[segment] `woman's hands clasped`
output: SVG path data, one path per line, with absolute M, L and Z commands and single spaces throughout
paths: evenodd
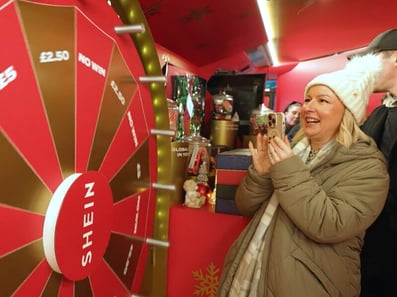
M 290 147 L 287 135 L 282 141 L 279 137 L 274 137 L 270 139 L 265 135 L 258 134 L 256 140 L 257 138 L 257 148 L 255 149 L 252 142 L 249 142 L 249 148 L 252 155 L 253 165 L 258 174 L 264 174 L 268 172 L 270 167 L 275 164 L 294 155 Z

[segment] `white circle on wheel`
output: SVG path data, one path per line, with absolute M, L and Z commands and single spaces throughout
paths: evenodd
M 74 281 L 83 279 L 90 275 L 102 258 L 105 252 L 110 236 L 113 216 L 112 211 L 113 202 L 111 189 L 107 181 L 102 175 L 95 171 L 91 171 L 84 173 L 76 173 L 69 176 L 62 182 L 54 193 L 47 210 L 44 223 L 43 232 L 43 242 L 46 259 L 53 270 L 64 275 L 67 278 Z

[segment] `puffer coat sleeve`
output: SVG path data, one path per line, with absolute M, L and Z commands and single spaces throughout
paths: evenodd
M 248 169 L 248 173 L 244 178 L 240 185 L 237 189 L 235 199 L 236 205 L 242 215 L 250 217 L 254 215 L 256 212 L 263 204 L 268 202 L 273 192 L 273 185 L 269 174 L 261 175 L 257 174 L 256 170 L 254 168 L 251 164 Z
M 269 175 L 260 176 L 250 167 L 250 172 L 240 186 L 236 195 L 236 203 L 240 211 L 245 215 L 252 216 L 262 203 L 269 199 L 273 190 L 276 194 L 281 208 L 299 229 L 307 236 L 315 241 L 324 243 L 342 241 L 362 233 L 372 224 L 383 208 L 388 186 L 388 175 L 383 157 L 373 144 L 372 146 L 371 155 L 362 152 L 368 152 L 367 144 L 363 146 L 359 143 L 349 150 L 340 145 L 332 154 L 311 170 L 304 163 L 297 155 L 271 166 Z

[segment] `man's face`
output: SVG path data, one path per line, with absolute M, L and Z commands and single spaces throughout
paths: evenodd
M 381 55 L 382 65 L 383 69 L 381 73 L 378 81 L 375 87 L 375 92 L 390 92 L 394 94 L 392 95 L 397 95 L 397 51 L 385 51 L 378 54 Z

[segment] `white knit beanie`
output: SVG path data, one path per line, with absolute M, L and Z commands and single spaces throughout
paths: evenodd
M 344 69 L 334 72 L 322 74 L 316 77 L 311 81 L 307 85 L 304 93 L 306 98 L 307 93 L 310 88 L 315 85 L 324 85 L 332 89 L 339 98 L 342 101 L 346 108 L 350 110 L 359 125 L 361 125 L 365 119 L 366 115 L 366 109 L 369 97 L 374 90 L 375 83 L 378 78 L 382 68 L 381 58 L 380 55 L 368 54 L 366 55 L 353 57 L 346 65 Z

